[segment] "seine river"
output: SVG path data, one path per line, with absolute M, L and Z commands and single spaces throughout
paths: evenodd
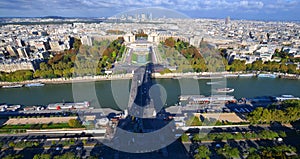
M 128 100 L 131 80 L 118 80 L 116 81 L 101 81 L 88 83 L 66 84 L 49 84 L 42 87 L 34 87 L 28 88 L 24 87 L 20 88 L 10 88 L 8 89 L 0 88 L 0 103 L 28 105 L 46 105 L 50 103 L 81 101 L 90 101 L 92 106 L 96 103 L 99 103 L 101 107 L 106 108 L 122 109 L 126 107 Z M 300 96 L 300 81 L 298 80 L 279 79 L 259 78 L 233 78 L 226 80 L 227 85 L 223 85 L 220 87 L 227 87 L 236 89 L 233 93 L 228 93 L 228 95 L 233 95 L 238 99 L 243 97 L 250 98 L 260 96 L 277 96 L 285 94 L 290 94 L 296 96 Z M 172 79 L 156 79 L 155 82 L 160 85 L 165 95 L 163 95 L 166 99 L 165 105 L 174 105 L 178 100 L 178 96 L 182 94 L 199 94 L 207 96 L 212 94 L 214 85 L 208 85 L 206 84 L 212 80 L 205 80 L 183 79 L 178 80 Z M 195 91 L 198 87 L 200 91 Z

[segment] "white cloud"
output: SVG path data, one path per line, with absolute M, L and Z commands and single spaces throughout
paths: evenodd
M 266 6 L 266 8 L 271 9 L 289 9 L 294 8 L 299 5 L 299 1 L 295 0 L 278 0 L 276 1 L 272 2 L 274 3 L 268 3 Z
M 117 0 L 64 0 L 34 0 L 30 1 L 26 0 L 0 0 L 0 9 L 22 11 L 42 11 L 50 13 L 54 11 L 70 11 L 75 10 L 84 12 L 86 10 L 99 12 L 99 10 L 109 10 L 113 14 L 117 12 L 125 11 L 129 9 L 133 9 L 147 7 L 160 7 L 178 11 L 182 12 L 195 11 L 202 11 L 202 10 L 214 12 L 214 10 L 223 11 L 232 11 L 238 13 L 251 11 L 260 12 L 267 12 L 272 11 L 277 9 L 284 10 L 289 10 L 294 9 L 299 6 L 300 0 L 121 0 L 123 1 Z

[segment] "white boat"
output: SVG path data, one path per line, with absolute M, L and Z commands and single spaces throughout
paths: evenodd
M 299 97 L 295 97 L 292 95 L 282 95 L 278 97 L 276 97 L 277 102 L 278 101 L 282 101 L 289 100 L 300 100 L 300 98 Z
M 260 74 L 256 77 L 261 78 L 275 78 L 278 77 L 274 74 Z
M 255 75 L 253 74 L 239 74 L 239 77 L 253 77 Z
M 210 85 L 221 84 L 221 81 L 216 81 L 212 82 L 208 82 L 205 84 Z
M 3 88 L 20 88 L 24 86 L 20 84 L 16 85 L 7 85 L 1 87 Z
M 85 109 L 89 107 L 90 105 L 91 104 L 87 101 L 85 101 L 83 102 L 67 103 L 59 103 L 49 104 L 47 108 L 47 109 L 52 110 L 70 109 Z
M 40 87 L 46 85 L 42 83 L 28 83 L 30 84 L 25 84 L 25 87 Z
M 234 92 L 234 89 L 232 88 L 220 88 L 216 89 L 217 92 L 222 93 L 230 93 Z

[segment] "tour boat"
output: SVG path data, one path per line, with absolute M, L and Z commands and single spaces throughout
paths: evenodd
M 273 74 L 260 74 L 256 77 L 261 78 L 276 78 L 277 76 Z
M 3 88 L 20 88 L 24 86 L 20 84 L 16 85 L 7 85 L 1 87 Z
M 249 77 L 253 77 L 255 75 L 253 74 L 239 74 L 239 77 L 247 77 L 245 78 Z
M 28 83 L 30 84 L 25 84 L 25 87 L 40 87 L 46 85 L 42 83 Z
M 216 89 L 217 92 L 222 93 L 230 93 L 234 92 L 234 89 L 232 88 L 220 88 Z

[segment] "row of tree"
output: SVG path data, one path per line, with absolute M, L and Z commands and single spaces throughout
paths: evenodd
M 247 139 L 245 140 L 254 139 L 269 139 L 271 140 L 278 137 L 286 137 L 286 133 L 284 131 L 274 132 L 276 131 L 267 130 L 263 130 L 259 132 L 255 132 L 237 133 L 230 133 L 226 132 L 220 133 L 207 133 L 209 134 L 204 133 L 200 133 L 194 134 L 191 140 L 194 142 L 209 141 L 213 141 L 232 140 L 240 140 Z M 186 135 L 188 134 L 182 134 L 181 138 L 182 142 L 189 142 L 190 140 L 189 136 Z
M 32 80 L 33 78 L 33 71 L 25 70 L 20 70 L 22 71 L 17 71 L 10 73 L 0 72 L 0 81 L 17 82 L 27 80 Z
M 194 134 L 192 140 L 196 142 L 207 141 L 215 141 L 228 140 L 232 140 L 251 139 L 258 139 L 256 138 L 263 139 L 273 139 L 279 137 L 286 137 L 286 136 L 285 132 L 281 131 L 277 133 L 277 132 L 269 130 L 262 130 L 264 131 L 256 132 L 237 133 L 225 133 L 227 132 L 221 133 L 212 133 L 206 134 L 204 133 Z
M 284 145 L 278 145 L 280 146 L 261 147 L 257 149 L 253 147 L 251 147 L 248 149 L 249 153 L 246 158 L 247 159 L 255 159 L 274 158 L 287 158 L 286 152 L 294 152 L 297 150 L 293 147 Z M 224 158 L 238 158 L 240 157 L 240 153 L 239 149 L 235 147 L 231 147 L 230 145 L 226 144 L 225 144 L 223 148 L 217 148 L 216 151 L 218 155 Z M 196 151 L 197 152 L 194 156 L 195 159 L 209 159 L 212 153 L 209 148 L 203 145 L 202 145 L 198 147 Z
M 80 159 L 80 157 L 77 157 L 75 153 L 71 152 L 66 152 L 66 153 L 59 155 L 54 156 L 53 155 L 53 159 Z M 34 155 L 33 159 L 51 159 L 51 157 L 52 159 L 51 154 L 37 154 L 35 155 Z
M 279 145 L 277 146 L 264 147 L 260 147 L 257 149 L 256 149 L 252 147 L 249 150 L 249 156 L 248 154 L 247 159 L 257 159 L 274 158 L 297 158 L 297 155 L 291 156 L 287 156 L 286 153 L 296 152 L 296 148 L 288 145 Z
M 239 158 L 240 154 L 238 148 L 236 148 L 232 147 L 227 144 L 225 144 L 223 148 L 217 148 L 216 151 L 219 156 L 223 158 Z M 202 145 L 198 147 L 196 151 L 197 152 L 194 156 L 195 159 L 209 159 L 211 154 L 211 152 L 208 147 Z
M 289 100 L 282 102 L 282 103 L 279 107 L 272 105 L 266 108 L 260 107 L 256 108 L 255 110 L 248 114 L 247 118 L 248 120 L 249 121 L 254 124 L 267 124 L 272 122 L 289 123 L 294 122 L 300 119 L 300 101 L 298 100 Z
M 245 61 L 235 60 L 229 65 L 225 63 L 226 67 L 226 71 L 238 72 L 241 71 L 258 71 L 277 72 L 294 74 L 300 74 L 300 70 L 297 70 L 297 65 L 295 64 L 290 64 L 286 62 L 283 62 L 279 63 L 274 61 L 272 62 L 264 62 L 263 64 L 263 61 L 259 60 L 256 61 L 251 64 L 245 64 Z

